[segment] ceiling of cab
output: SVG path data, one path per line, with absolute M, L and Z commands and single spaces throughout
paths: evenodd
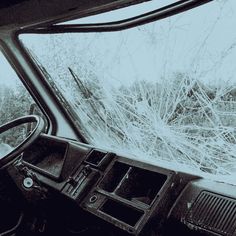
M 38 24 L 47 23 L 64 18 L 67 19 L 73 18 L 76 16 L 80 17 L 86 15 L 98 13 L 110 10 L 145 1 L 146 0 L 96 0 L 98 1 L 90 0 L 30 0 L 8 0 L 0 3 L 0 28 L 9 29 L 13 28 L 17 29 Z
M 4 1 L 0 2 L 0 9 L 12 6 L 16 4 L 22 3 L 23 2 L 28 0 L 7 0 L 9 1 Z

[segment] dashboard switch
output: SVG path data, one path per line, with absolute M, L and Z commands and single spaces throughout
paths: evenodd
M 93 185 L 97 181 L 99 174 L 98 176 L 98 171 L 92 168 L 88 165 L 84 165 L 86 166 L 82 166 L 76 170 L 76 172 L 70 177 L 69 178 L 62 191 L 63 193 L 74 200 L 76 200 L 77 203 L 81 201 L 83 196 L 87 194 L 88 193 L 87 191 L 91 185 Z

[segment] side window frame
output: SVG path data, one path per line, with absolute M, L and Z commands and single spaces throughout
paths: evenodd
M 52 125 L 51 119 L 48 117 L 50 117 L 40 103 L 38 98 L 34 93 L 27 82 L 22 78 L 21 74 L 17 71 L 16 66 L 12 61 L 11 58 L 10 53 L 9 53 L 7 48 L 4 43 L 0 37 L 0 53 L 5 59 L 9 65 L 9 67 L 13 70 L 17 77 L 17 78 L 21 84 L 25 89 L 31 98 L 33 102 L 34 103 L 31 103 L 29 107 L 28 114 L 26 115 L 30 115 L 32 109 L 34 113 L 35 110 L 41 111 L 40 112 L 42 116 L 41 116 L 44 120 L 46 125 L 45 128 L 45 133 L 51 133 L 53 132 L 49 132 Z M 32 105 L 34 108 L 33 110 L 31 107 Z M 30 129 L 30 127 L 26 128 L 29 129 Z

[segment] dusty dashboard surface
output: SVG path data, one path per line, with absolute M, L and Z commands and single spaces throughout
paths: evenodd
M 236 199 L 234 190 L 226 195 L 227 185 L 204 180 L 199 177 L 170 170 L 163 168 L 142 163 L 77 142 L 47 135 L 42 135 L 24 154 L 23 159 L 10 168 L 9 172 L 28 201 L 40 201 L 52 193 L 61 197 L 64 205 L 70 204 L 74 205 L 73 210 L 85 212 L 91 217 L 91 222 L 98 219 L 116 235 L 171 235 L 174 228 L 184 235 L 191 235 L 192 231 L 198 233 L 195 235 L 208 234 L 232 235 L 235 231 L 234 222 L 235 216 L 234 212 Z M 32 178 L 32 186 L 24 187 L 25 179 Z M 74 217 L 72 213 L 71 218 L 75 218 L 76 224 L 78 216 Z M 215 222 L 221 222 L 218 226 Z M 223 217 L 223 221 L 219 220 Z
M 102 178 L 94 189 L 90 193 L 82 204 L 83 208 L 109 222 L 131 233 L 139 233 L 149 218 L 153 213 L 154 209 L 156 209 L 162 198 L 170 186 L 173 173 L 166 171 L 159 170 L 158 172 L 140 168 L 121 161 L 115 160 L 108 168 Z
M 123 232 L 136 235 L 145 232 L 150 228 L 146 225 L 153 224 L 157 223 L 151 223 L 151 219 L 157 219 L 158 225 L 162 225 L 169 209 L 187 180 L 195 177 L 190 176 L 185 180 L 173 171 L 133 161 L 129 159 L 101 150 L 82 144 L 46 135 L 42 135 L 40 139 L 27 151 L 23 155 L 23 164 L 32 172 L 36 175 L 38 180 L 45 185 L 57 190 L 68 199 L 72 201 L 79 207 L 104 221 Z M 175 184 L 183 181 L 178 185 Z M 17 184 L 20 184 L 20 179 Z
M 63 162 L 66 156 L 67 148 L 67 144 L 62 142 L 58 142 L 56 143 L 49 140 L 40 139 L 37 142 L 30 150 L 30 151 L 25 153 L 23 159 L 28 163 L 52 175 L 52 176 L 59 177 L 62 168 Z

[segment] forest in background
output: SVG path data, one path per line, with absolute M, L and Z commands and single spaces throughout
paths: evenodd
M 119 152 L 125 151 L 132 155 L 147 158 L 157 159 L 179 163 L 204 172 L 215 174 L 230 174 L 235 171 L 236 161 L 236 87 L 232 86 L 225 87 L 207 86 L 200 81 L 191 79 L 186 74 L 178 73 L 161 84 L 157 82 L 137 81 L 128 86 L 113 87 L 108 91 L 96 77 L 82 81 L 72 69 L 68 68 L 69 73 L 74 81 L 63 79 L 67 86 L 60 87 L 57 93 L 61 92 L 65 94 L 69 89 L 71 93 L 68 102 L 75 114 L 79 114 L 78 121 L 82 131 L 87 138 L 96 144 L 98 138 L 102 148 L 107 148 Z M 18 117 L 29 114 L 29 110 L 33 100 L 23 86 L 19 84 L 13 88 L 6 86 L 0 87 L 0 125 L 8 122 Z M 1 134 L 1 141 L 13 146 L 18 143 L 18 139 L 26 134 L 26 125 Z M 56 86 L 50 77 L 49 81 L 55 90 Z
M 68 68 L 68 71 L 73 80 L 64 80 L 61 84 L 60 90 L 69 101 L 69 104 L 77 115 L 78 123 L 81 126 L 83 134 L 97 146 L 119 152 L 124 152 L 143 159 L 153 159 L 166 161 L 174 164 L 179 164 L 204 172 L 214 174 L 230 174 L 236 170 L 236 134 L 235 130 L 236 124 L 236 87 L 232 85 L 228 86 L 224 84 L 220 86 L 213 85 L 207 86 L 198 80 L 194 79 L 183 73 L 175 73 L 171 78 L 164 80 L 163 78 L 163 83 L 151 81 L 136 81 L 130 86 L 110 87 L 110 90 L 95 77 L 91 79 L 80 79 L 79 74 Z M 55 85 L 53 79 L 48 79 L 54 88 Z M 70 96 L 67 95 L 68 91 L 70 91 Z
M 32 104 L 32 99 L 29 94 L 24 87 L 20 83 L 16 83 L 14 87 L 10 87 L 7 85 L 1 85 L 0 90 L 0 125 L 2 125 L 15 119 L 29 114 L 30 105 Z M 18 145 L 22 140 L 23 137 L 25 137 L 27 128 L 26 125 L 23 125 L 5 132 L 0 135 L 0 142 L 6 143 L 13 147 Z

